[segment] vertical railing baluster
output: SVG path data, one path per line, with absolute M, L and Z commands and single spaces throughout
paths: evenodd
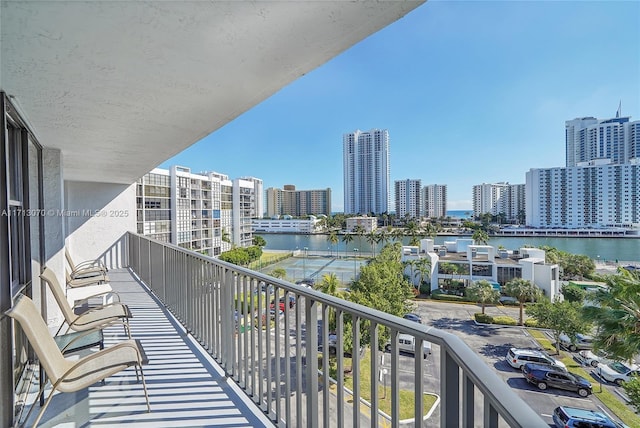
M 265 351 L 266 355 L 266 396 L 267 414 L 271 419 L 272 411 L 272 393 L 273 385 L 272 370 L 271 339 L 271 320 L 270 307 L 271 295 L 269 291 L 266 300 L 266 313 L 267 315 L 266 320 L 265 341 L 266 347 Z M 267 285 L 267 290 L 270 290 L 270 284 Z
M 277 421 L 281 420 L 281 390 L 280 386 L 281 382 L 281 371 L 280 367 L 281 361 L 281 346 L 280 335 L 281 329 L 279 297 L 280 289 L 279 287 L 274 287 L 274 295 L 273 299 L 274 303 L 275 325 L 275 345 L 274 352 L 275 356 L 274 360 L 275 364 L 274 388 L 275 402 L 275 412 Z
M 304 373 L 302 361 L 302 309 L 303 305 L 297 304 L 296 307 L 296 420 L 296 427 L 303 427 L 303 379 Z M 305 298 L 304 307 L 309 304 L 309 299 Z M 308 324 L 306 326 L 306 331 L 310 328 Z
M 473 382 L 466 373 L 463 373 L 462 378 L 462 408 L 463 428 L 472 428 L 474 425 L 474 398 L 475 390 Z
M 371 426 L 376 428 L 379 424 L 379 415 L 378 411 L 379 405 L 379 399 L 378 380 L 380 373 L 380 363 L 378 360 L 378 324 L 371 321 L 369 330 L 370 336 L 370 359 L 371 363 L 370 370 L 370 385 L 371 395 L 370 399 L 371 407 Z
M 317 359 L 318 339 L 318 331 L 317 327 L 318 313 L 318 304 L 316 300 L 306 299 L 307 303 L 305 306 L 306 332 L 305 338 L 306 342 L 305 358 L 306 364 L 305 376 L 306 382 L 306 390 L 307 409 L 306 413 L 307 419 L 306 428 L 318 428 L 318 363 Z
M 290 354 L 291 344 L 291 319 L 290 321 L 291 314 L 288 308 L 285 312 L 285 327 L 284 325 L 285 333 L 284 338 L 285 378 L 285 424 L 287 427 L 291 426 L 292 421 L 291 416 L 291 399 L 290 401 L 291 393 L 291 358 Z M 287 305 L 291 296 L 288 290 L 285 294 L 285 301 Z M 299 296 L 295 295 L 295 301 L 298 302 Z
M 441 352 L 441 380 L 440 384 L 442 404 L 441 411 L 441 426 L 446 427 L 455 427 L 459 426 L 459 403 L 460 399 L 459 392 L 459 367 L 449 352 L 448 348 L 442 347 Z
M 330 317 L 330 305 L 322 304 L 322 347 L 323 351 L 322 356 L 323 400 L 323 427 L 329 428 L 330 424 L 330 381 L 329 350 L 328 333 Z
M 498 428 L 498 414 L 495 408 L 485 394 L 484 400 L 484 404 L 483 425 L 484 428 Z
M 357 316 L 352 316 L 352 347 L 351 351 L 352 361 L 353 396 L 353 422 L 352 427 L 357 428 L 360 426 L 360 400 L 361 396 L 360 375 L 360 357 L 359 353 L 360 335 L 360 318 Z
M 258 403 L 262 406 L 264 395 L 264 385 L 265 381 L 264 374 L 264 364 L 265 358 L 263 346 L 264 340 L 264 331 L 263 317 L 265 322 L 269 322 L 267 316 L 267 312 L 264 312 L 264 297 L 261 288 L 258 291 L 258 311 L 257 315 L 258 319 L 258 363 L 257 361 L 259 386 Z
M 420 426 L 424 412 L 424 402 L 423 398 L 424 390 L 424 378 L 423 374 L 424 370 L 424 363 L 425 359 L 423 339 L 415 338 L 414 367 L 414 381 L 415 389 L 414 387 L 415 398 L 414 419 L 416 422 L 416 426 Z
M 391 419 L 392 417 L 391 426 L 395 428 L 399 427 L 400 414 L 399 393 L 400 390 L 399 385 L 400 372 L 399 374 L 399 354 L 398 331 L 392 328 L 390 337 L 391 349 L 391 372 L 390 379 L 391 395 L 390 399 L 391 403 Z
M 337 368 L 337 427 L 345 427 L 345 404 L 344 381 L 344 332 L 344 315 L 343 311 L 338 309 L 336 312 L 336 346 Z

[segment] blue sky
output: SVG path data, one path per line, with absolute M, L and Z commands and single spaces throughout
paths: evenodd
M 432 0 L 315 70 L 298 79 L 262 103 L 163 164 L 163 169 L 175 164 L 190 167 L 192 171 L 214 170 L 233 177 L 250 176 L 262 178 L 265 188 L 294 184 L 298 190 L 332 188 L 332 211 L 343 210 L 342 134 L 356 130 L 389 129 L 392 191 L 394 180 L 421 179 L 424 184 L 446 184 L 448 188 L 448 209 L 471 209 L 472 185 L 500 181 L 525 183 L 525 173 L 531 168 L 564 166 L 564 121 L 582 116 L 613 118 L 621 101 L 623 115 L 640 120 L 640 1 L 568 2 L 438 1 Z

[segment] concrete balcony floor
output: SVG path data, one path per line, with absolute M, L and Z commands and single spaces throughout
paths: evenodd
M 136 383 L 135 369 L 130 368 L 107 379 L 104 385 L 99 383 L 76 393 L 56 393 L 38 426 L 45 427 L 105 427 L 126 425 L 130 428 L 147 427 L 270 427 L 274 426 L 232 380 L 225 380 L 223 372 L 213 359 L 187 334 L 181 326 L 127 269 L 109 271 L 112 287 L 132 310 L 131 328 L 133 338 L 140 340 L 150 362 L 143 367 L 151 405 L 151 412 L 147 414 L 142 383 Z M 104 330 L 105 348 L 127 337 L 121 327 L 112 327 Z M 26 426 L 30 426 L 40 408 L 35 408 Z M 33 401 L 33 393 L 28 402 Z

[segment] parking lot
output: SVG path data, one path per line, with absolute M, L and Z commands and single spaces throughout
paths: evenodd
M 554 425 L 551 416 L 557 406 L 570 406 L 609 412 L 595 396 L 581 397 L 575 392 L 552 389 L 542 391 L 527 382 L 520 371 L 511 367 L 504 359 L 510 347 L 523 348 L 539 347 L 537 343 L 526 330 L 518 327 L 491 325 L 477 325 L 473 320 L 473 314 L 480 311 L 480 306 L 468 304 L 457 304 L 433 301 L 418 301 L 415 312 L 421 316 L 424 324 L 450 331 L 463 339 L 471 348 L 475 350 L 486 363 L 495 370 L 498 375 L 537 412 L 551 425 Z M 594 392 L 601 387 L 610 389 L 614 394 L 622 388 L 605 382 L 601 385 L 593 367 L 584 367 L 591 376 L 588 380 L 592 383 Z M 518 320 L 518 307 L 487 307 L 486 312 L 492 315 L 507 315 Z

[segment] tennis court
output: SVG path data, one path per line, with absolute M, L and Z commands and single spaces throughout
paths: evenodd
M 321 281 L 323 275 L 333 273 L 337 276 L 338 280 L 346 286 L 353 281 L 355 272 L 359 272 L 361 265 L 366 264 L 367 258 L 339 258 L 323 255 L 300 255 L 291 257 L 266 267 L 260 272 L 268 273 L 277 268 L 284 268 L 287 273 L 286 280 L 293 282 L 299 281 L 308 278 L 314 279 L 317 283 Z

